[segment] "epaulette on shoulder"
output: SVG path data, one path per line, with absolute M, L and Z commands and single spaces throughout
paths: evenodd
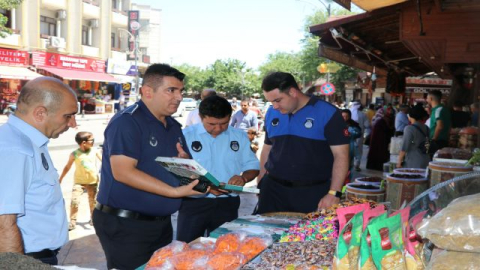
M 134 112 L 139 108 L 139 104 L 136 103 L 128 107 L 124 110 L 123 109 L 122 114 L 128 114 L 133 115 Z

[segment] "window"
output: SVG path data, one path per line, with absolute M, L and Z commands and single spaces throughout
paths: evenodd
M 119 4 L 120 1 L 118 0 L 112 0 L 112 8 L 116 10 L 119 10 L 120 5 Z
M 147 48 L 145 47 L 140 47 L 139 50 L 140 51 L 142 55 L 146 55 L 147 53 Z
M 115 45 L 115 34 L 113 33 L 111 33 L 111 48 L 116 48 Z
M 52 36 L 56 36 L 56 19 L 50 18 L 51 17 L 40 16 L 40 33 L 45 35 Z
M 82 25 L 82 45 L 89 45 L 88 40 L 88 27 L 84 25 Z

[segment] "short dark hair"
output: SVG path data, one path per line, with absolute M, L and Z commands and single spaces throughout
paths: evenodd
M 410 117 L 416 120 L 423 120 L 427 114 L 427 113 L 423 107 L 421 106 L 413 106 L 413 107 L 409 109 L 408 114 Z
M 202 118 L 206 116 L 210 117 L 219 118 L 223 118 L 227 116 L 231 116 L 232 112 L 232 108 L 230 103 L 225 98 L 215 95 L 214 96 L 210 96 L 201 101 L 200 105 L 199 106 L 199 114 Z
M 439 90 L 432 90 L 427 94 L 433 97 L 437 102 L 440 102 L 442 97 L 442 92 Z
M 353 118 L 352 117 L 351 111 L 348 109 L 344 109 L 340 111 L 343 113 L 347 113 L 349 115 L 349 119 Z
M 155 91 L 156 91 L 158 87 L 162 84 L 163 77 L 167 76 L 170 77 L 174 77 L 183 82 L 184 78 L 185 78 L 185 74 L 167 64 L 151 64 L 147 69 L 143 77 L 143 85 L 146 85 L 150 87 Z
M 292 87 L 298 90 L 299 90 L 299 87 L 294 77 L 290 73 L 280 72 L 273 72 L 269 74 L 263 79 L 261 87 L 265 92 L 269 92 L 273 90 L 278 88 L 280 92 L 285 92 L 289 91 Z
M 375 105 L 373 104 L 369 104 L 369 109 L 374 110 L 375 109 Z
M 83 131 L 82 132 L 78 132 L 75 137 L 75 141 L 76 141 L 78 145 L 80 145 L 84 142 L 90 140 L 88 139 L 94 135 L 90 132 L 87 132 Z

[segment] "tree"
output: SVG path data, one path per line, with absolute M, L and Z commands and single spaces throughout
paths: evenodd
M 268 55 L 265 63 L 259 67 L 260 76 L 263 78 L 269 73 L 275 71 L 279 71 L 291 73 L 295 76 L 297 80 L 301 81 L 301 68 L 300 61 L 298 55 L 294 53 L 280 52 L 276 52 L 276 53 Z
M 0 14 L 0 37 L 3 38 L 12 33 L 11 29 L 7 27 L 6 26 L 8 22 L 8 18 L 2 14 Z M 21 4 L 23 0 L 0 0 L 0 8 L 2 9 L 9 10 L 13 9 L 17 7 Z
M 208 76 L 206 71 L 198 67 L 192 66 L 188 64 L 183 64 L 174 67 L 178 69 L 178 70 L 182 72 L 186 75 L 184 81 L 185 89 L 194 93 L 192 94 L 199 94 L 203 89 L 208 88 L 209 88 L 206 82 L 207 82 Z

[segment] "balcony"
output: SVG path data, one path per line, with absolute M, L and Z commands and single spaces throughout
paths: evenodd
M 18 30 L 11 30 L 13 31 L 12 34 L 6 34 L 6 37 L 4 38 L 0 38 L 0 45 L 16 46 L 20 47 L 21 45 L 21 38 L 20 31 Z
M 100 17 L 100 8 L 98 3 L 95 2 L 97 1 L 87 0 L 83 0 L 83 19 L 99 19 Z
M 52 10 L 57 10 L 61 9 L 65 10 L 67 7 L 67 0 L 41 0 L 41 8 L 44 8 Z
M 99 48 L 85 45 L 82 45 L 82 53 L 84 56 L 95 57 L 99 57 Z
M 128 18 L 127 13 L 121 11 L 117 11 L 115 10 L 113 11 L 112 12 L 112 25 L 116 27 L 121 27 L 126 28 L 128 24 Z

